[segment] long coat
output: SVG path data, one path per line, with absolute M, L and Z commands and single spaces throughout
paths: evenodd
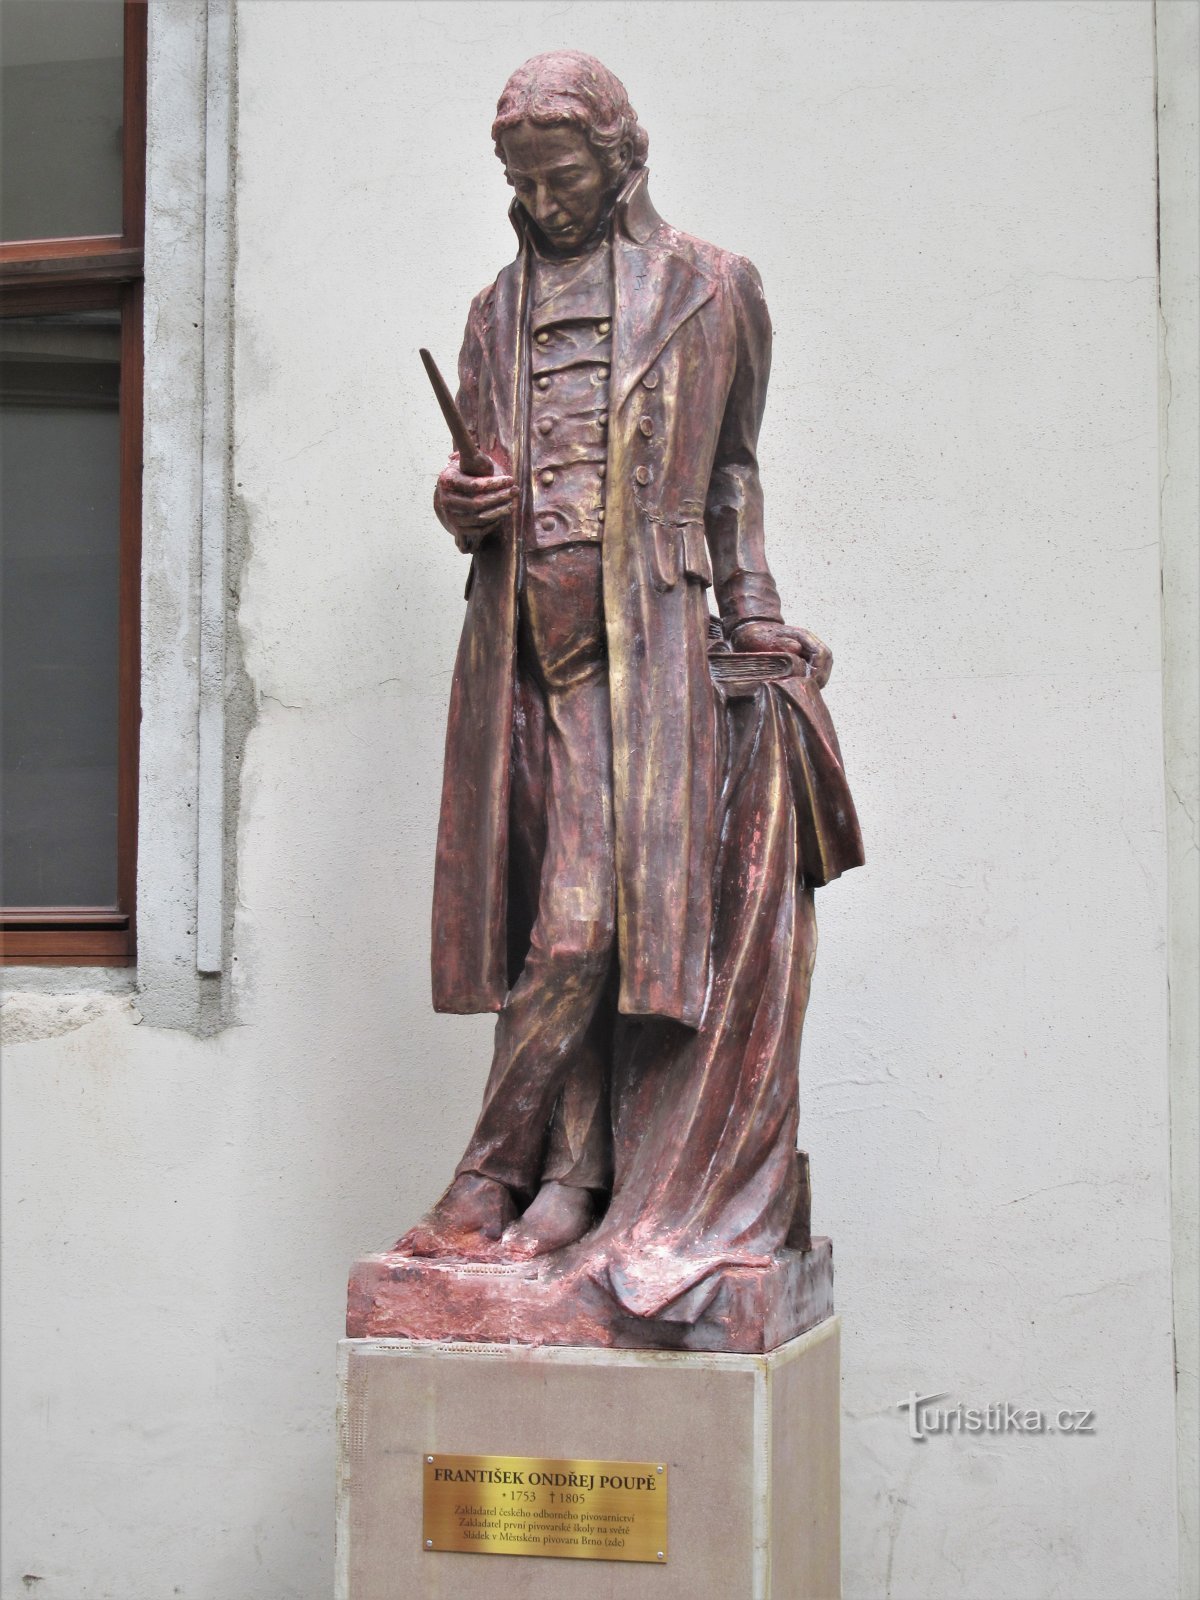
M 714 699 L 707 661 L 708 587 L 713 587 L 725 628 L 744 618 L 779 618 L 779 601 L 766 561 L 756 447 L 769 373 L 771 328 L 758 274 L 748 261 L 678 232 L 657 216 L 639 170 L 618 200 L 613 227 L 614 305 L 603 566 L 613 745 L 620 982 L 619 1010 L 699 1025 L 708 982 L 717 779 Z M 435 1009 L 453 1012 L 499 1010 L 508 991 L 509 841 L 520 551 L 512 526 L 475 553 L 450 703 L 434 891 L 433 984 Z M 516 205 L 513 218 L 523 242 L 517 258 L 472 304 L 459 363 L 460 405 L 480 447 L 521 483 L 527 479 L 529 250 L 523 212 Z

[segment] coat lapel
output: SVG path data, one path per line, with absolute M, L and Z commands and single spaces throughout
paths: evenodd
M 510 463 L 516 462 L 521 429 L 521 368 L 520 353 L 523 285 L 527 276 L 527 251 L 523 248 L 517 259 L 501 271 L 497 279 L 490 334 L 489 362 L 494 384 L 495 422 L 499 441 Z
M 714 280 L 661 242 L 662 230 L 644 242 L 627 239 L 619 228 L 614 237 L 614 329 L 615 337 L 612 406 L 618 410 L 680 326 L 716 293 Z

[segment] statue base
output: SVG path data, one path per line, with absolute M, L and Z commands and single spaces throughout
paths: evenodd
M 519 1264 L 479 1263 L 382 1253 L 365 1256 L 354 1264 L 349 1283 L 347 1334 L 350 1338 L 396 1338 L 442 1342 L 566 1346 L 751 1354 L 769 1353 L 833 1316 L 832 1241 L 817 1237 L 807 1251 L 783 1249 L 765 1266 L 731 1265 L 717 1268 L 655 1315 L 633 1315 L 611 1291 L 582 1246 Z
M 599 1600 L 836 1600 L 840 1593 L 839 1323 L 832 1319 L 766 1355 L 733 1355 L 347 1340 L 340 1347 L 336 1600 Z M 600 1548 L 581 1559 L 424 1546 L 423 1495 L 429 1456 L 507 1457 L 514 1466 L 559 1463 L 662 1463 L 667 1476 L 663 1561 L 608 1558 Z

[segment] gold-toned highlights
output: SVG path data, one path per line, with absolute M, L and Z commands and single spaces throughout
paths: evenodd
M 424 1456 L 422 1544 L 425 1550 L 572 1558 L 576 1559 L 665 1563 L 668 1555 L 667 1524 L 668 1471 L 666 1463 L 435 1454 Z

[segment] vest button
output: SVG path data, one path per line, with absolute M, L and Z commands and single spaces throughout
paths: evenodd
M 634 476 L 637 483 L 642 486 L 647 485 L 650 481 L 650 472 L 648 468 L 644 466 L 639 466 L 636 470 Z
M 597 468 L 597 477 L 603 480 L 606 476 L 607 469 L 605 464 L 600 464 Z
M 601 320 L 598 324 L 598 332 L 602 335 L 606 335 L 610 332 L 611 326 L 611 321 L 607 320 Z
M 549 389 L 551 381 L 548 376 L 539 376 L 536 380 L 536 387 L 542 391 Z
M 650 370 L 643 376 L 642 381 L 644 387 L 650 390 L 655 389 L 658 385 L 659 380 L 658 375 L 654 370 Z
M 540 481 L 545 485 L 550 485 L 554 483 L 555 479 L 555 474 L 551 469 L 546 469 L 540 473 Z
M 646 437 L 652 436 L 655 430 L 653 420 L 647 416 L 643 416 L 638 423 L 639 431 Z
M 596 511 L 596 518 L 599 522 L 603 522 L 605 519 L 605 511 L 603 507 Z
M 597 418 L 598 424 L 601 428 L 607 427 L 609 419 L 607 412 L 601 412 Z
M 556 524 L 555 518 L 549 514 L 539 519 L 539 526 L 543 532 L 550 533 L 554 531 Z
M 549 343 L 551 335 L 548 330 L 539 330 L 535 336 L 536 340 L 541 346 Z
M 538 433 L 544 436 L 550 433 L 554 426 L 554 421 L 550 418 L 543 418 L 537 422 L 537 429 Z

